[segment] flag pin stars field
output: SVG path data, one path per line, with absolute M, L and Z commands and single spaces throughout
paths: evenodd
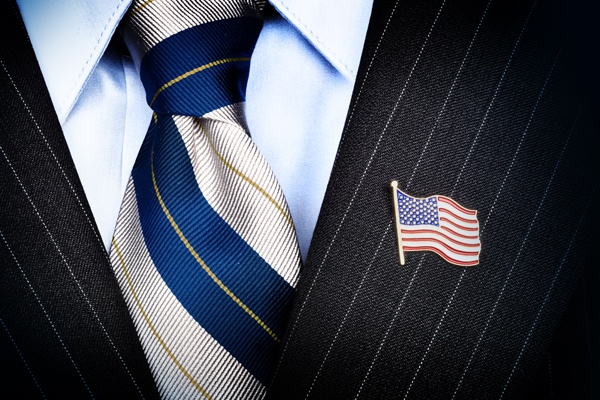
M 401 265 L 405 265 L 405 252 L 424 251 L 430 251 L 435 253 L 451 264 L 467 267 L 478 265 L 481 246 L 479 235 L 479 222 L 477 218 L 477 211 L 465 208 L 449 197 L 438 195 L 422 198 L 413 197 L 401 191 L 398 187 L 398 181 L 391 181 L 392 189 L 399 259 Z

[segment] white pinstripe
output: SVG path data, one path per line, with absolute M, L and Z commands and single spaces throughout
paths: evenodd
M 338 328 L 335 335 L 321 364 L 305 397 L 305 400 L 308 398 L 315 384 L 326 361 L 337 340 L 338 337 L 347 319 L 358 295 L 370 270 L 372 265 L 375 260 L 387 234 L 393 224 L 390 222 L 387 226 L 384 233 L 365 271 L 348 307 L 343 319 Z
M 15 83 L 2 60 L 0 58 L 0 64 L 5 72 L 23 105 L 31 119 L 49 151 L 60 170 L 61 174 L 67 183 L 85 217 L 85 218 L 101 248 L 104 249 L 104 245 L 101 239 L 97 233 L 95 225 L 92 222 L 81 200 L 64 170 L 52 148 L 29 107 Z M 107 252 L 103 252 L 105 259 L 109 261 Z
M 415 166 L 408 182 L 406 188 L 410 186 L 424 154 L 436 128 L 440 118 L 443 113 L 468 56 L 484 19 L 487 13 L 491 0 L 487 4 L 472 37 L 464 57 L 452 83 L 442 107 L 439 112 L 423 149 Z M 414 272 L 410 282 L 387 329 L 364 379 L 355 398 L 358 398 L 378 357 L 383 346 L 386 341 L 392 326 L 393 326 L 406 297 L 426 256 L 422 255 L 418 265 Z M 466 270 L 463 270 L 458 283 L 443 313 L 442 320 L 443 320 L 455 295 Z M 405 395 L 405 399 L 423 362 L 425 357 L 423 357 Z M 480 127 L 480 131 L 487 117 L 487 113 L 491 107 L 493 100 L 492 100 L 485 115 L 484 120 Z M 431 347 L 432 341 L 429 342 L 425 355 Z M 435 336 L 440 327 L 439 323 L 433 335 Z M 463 169 L 469 158 L 468 156 L 463 165 Z M 460 173 L 454 186 L 455 187 L 460 177 Z M 453 188 L 451 195 L 455 192 Z M 495 98 L 497 90 L 493 97 Z M 512 53 L 509 62 L 512 57 Z
M 346 134 L 354 115 L 355 110 L 364 88 L 367 79 L 371 70 L 372 65 L 376 57 L 383 39 L 386 33 L 392 18 L 398 6 L 399 0 L 397 0 L 390 14 L 377 44 L 375 50 L 367 68 L 355 101 L 353 105 L 341 137 L 340 143 L 337 150 L 335 159 L 336 159 L 340 149 L 344 141 Z
M 366 383 L 383 347 L 386 342 L 392 327 L 394 325 L 397 318 L 406 298 L 421 267 L 426 255 L 423 254 L 414 272 L 394 314 L 387 328 L 370 365 L 365 376 L 362 381 L 360 386 L 354 399 L 358 399 Z
M 48 313 L 42 303 L 38 295 L 21 266 L 2 232 L 0 230 L 0 236 L 4 242 L 23 277 L 49 323 L 57 338 L 74 368 L 91 397 L 94 398 L 93 394 L 77 365 L 71 355 Z M 43 392 L 24 359 L 21 355 L 36 384 L 44 396 Z M 1 147 L 0 145 L 0 150 L 4 152 Z
M 305 305 L 309 298 L 313 288 L 319 276 L 321 269 L 325 262 L 341 228 L 344 223 L 349 211 L 353 204 L 357 194 L 361 187 L 365 177 L 378 150 L 381 142 L 393 117 L 407 86 L 411 79 L 415 68 L 418 63 L 432 31 L 436 24 L 439 16 L 447 0 L 443 0 L 437 14 L 425 40 L 404 84 L 403 88 L 395 104 L 383 130 L 379 137 L 352 196 L 330 243 L 313 279 L 306 296 L 294 321 L 287 341 L 284 347 L 273 378 L 277 375 L 281 361 L 283 358 L 300 316 L 304 309 Z M 369 68 L 373 62 L 386 31 L 384 30 L 378 44 L 370 63 Z M 397 1 L 389 17 L 386 26 L 386 30 L 396 9 Z M 366 74 L 361 87 L 361 91 L 367 76 Z M 348 127 L 349 121 L 346 125 Z
M 321 269 L 327 259 L 331 249 L 340 230 L 345 221 L 349 210 L 354 201 L 357 192 L 356 190 L 348 205 L 336 230 L 333 237 L 326 250 L 324 257 L 317 270 L 317 272 L 310 286 L 305 300 L 302 304 L 298 314 L 292 325 L 289 336 L 290 340 L 292 336 L 293 336 L 298 320 L 304 309 L 305 304 L 313 289 L 320 274 Z M 372 57 L 370 61 L 363 79 L 355 101 L 349 116 L 348 120 L 345 125 L 346 127 L 342 135 L 336 156 L 339 154 L 339 150 L 344 142 L 345 134 L 352 119 L 359 99 L 360 99 L 366 81 L 381 44 L 397 7 L 399 0 L 396 1 L 384 28 Z M 286 352 L 290 341 L 288 338 L 284 346 L 273 376 L 273 380 L 277 376 L 281 363 Z M 362 176 L 360 182 L 362 184 Z
M 407 389 L 403 398 L 403 400 L 406 400 L 422 366 L 423 366 L 425 360 L 427 355 L 431 349 L 435 338 L 440 329 L 443 322 L 459 288 L 463 278 L 465 274 L 463 270 L 449 300 L 442 314 L 442 316 L 433 334 L 419 363 L 415 372 Z
M 0 64 L 5 72 L 23 105 L 35 126 L 43 141 L 59 169 L 64 179 L 67 183 L 77 202 L 97 242 L 102 250 L 103 257 L 110 263 L 108 255 L 104 249 L 104 245 L 96 230 L 96 227 L 90 218 L 79 196 L 75 190 L 70 180 L 66 174 L 54 151 L 51 146 L 34 116 L 32 112 L 2 60 L 0 58 Z M 86 300 L 109 342 L 114 351 L 141 397 L 144 398 L 142 392 L 121 355 L 93 307 L 87 298 L 81 287 L 79 287 L 83 295 Z M 52 237 L 41 216 L 37 211 L 32 201 L 3 150 L 2 151 L 19 183 L 43 224 L 51 238 Z M 56 243 L 52 240 L 54 244 L 64 261 L 72 276 L 79 285 Z
M 9 159 L 2 146 L 0 144 L 0 151 L 3 155 L 11 170 L 29 202 L 33 208 L 35 213 L 42 224 L 52 243 L 56 249 L 82 296 L 86 304 L 87 304 L 116 355 L 120 361 L 142 398 L 144 397 L 140 389 L 116 347 L 104 325 L 101 321 L 95 309 L 74 273 L 64 255 L 60 249 L 57 243 L 26 189 Z
M 475 137 L 471 145 L 470 149 L 458 175 L 450 195 L 452 196 L 459 182 L 465 167 L 469 160 L 473 150 L 492 107 L 494 103 L 499 90 L 504 80 L 505 75 L 512 61 L 512 59 L 520 41 L 523 33 L 528 24 L 529 20 L 537 2 L 536 0 L 533 5 L 519 34 L 497 86 Z M 405 394 L 404 400 L 407 398 L 419 372 L 423 365 L 425 360 L 442 325 L 449 309 L 462 282 L 467 270 L 463 269 L 456 284 L 452 294 L 448 301 L 440 319 L 413 376 Z M 528 124 L 521 137 L 503 181 L 485 221 L 480 230 L 480 238 L 482 237 L 487 223 L 494 210 L 495 205 L 507 179 L 518 154 L 521 146 L 529 127 L 529 123 Z M 529 122 L 531 119 L 535 111 L 532 111 Z M 544 89 L 541 90 L 540 97 L 543 92 Z
M 450 195 L 451 197 L 453 195 L 464 169 L 469 159 L 483 126 L 487 120 L 487 117 L 494 102 L 507 70 L 512 60 L 513 55 L 520 40 L 523 32 L 529 20 L 532 11 L 535 6 L 535 2 L 518 37 L 502 74 L 491 101 L 487 109 L 482 122 L 480 126 L 469 151 Z M 366 375 L 362 382 L 356 397 L 358 397 L 373 367 L 395 321 L 403 304 L 408 292 L 412 286 L 412 284 L 426 255 L 423 255 L 420 260 L 418 266 L 415 271 L 398 307 L 389 325 Z M 457 284 L 449 301 L 446 306 L 441 319 L 437 326 L 432 338 L 429 343 L 416 371 L 406 392 L 405 397 L 407 396 L 423 363 L 426 356 L 439 329 L 452 302 L 465 273 L 467 270 L 463 270 L 460 276 Z M 411 176 L 411 181 L 414 174 L 414 170 Z M 484 19 L 485 11 L 481 18 Z M 438 114 L 438 119 L 442 113 Z M 421 154 L 422 156 L 425 150 L 425 148 Z M 429 143 L 429 138 L 426 145 Z M 481 231 L 483 233 L 483 227 Z
M 489 0 L 484 10 L 477 26 L 472 37 L 459 68 L 457 72 L 441 108 L 432 127 L 431 131 L 427 139 L 424 147 L 419 157 L 411 175 L 405 187 L 407 190 L 410 185 L 420 164 L 431 139 L 438 125 L 440 119 L 446 108 L 448 101 L 452 94 L 457 81 L 461 73 L 473 45 L 486 15 L 492 0 Z
M 491 0 L 489 0 L 467 49 L 465 55 L 448 92 L 442 107 L 439 112 L 435 122 L 432 128 L 425 145 L 417 162 L 414 168 L 408 183 L 406 187 L 408 187 L 412 181 L 417 169 L 436 128 L 440 118 L 444 111 L 450 97 L 467 58 L 489 7 Z M 345 315 L 323 360 L 312 383 L 306 397 L 307 399 L 327 359 L 348 316 L 358 294 L 362 287 L 364 281 L 378 252 L 381 245 L 386 238 L 393 221 L 394 220 L 390 220 L 372 259 L 364 273 L 360 283 L 354 294 L 350 304 L 349 305 Z M 364 379 L 356 396 L 357 399 L 365 382 Z M 373 364 L 371 364 L 367 373 L 367 377 L 372 369 Z M 438 10 L 438 16 L 442 9 Z M 431 29 L 427 37 L 427 39 L 431 33 Z M 382 349 L 379 347 L 377 353 Z M 419 57 L 423 50 L 422 47 Z M 372 58 L 369 68 L 373 61 Z M 364 87 L 364 79 L 362 84 Z M 397 107 L 400 97 L 396 105 Z M 406 81 L 404 88 L 406 87 Z
M 482 332 L 479 337 L 453 394 L 452 399 L 454 399 L 474 358 L 482 339 L 486 332 L 497 307 L 507 285 L 507 283 L 520 257 L 531 231 L 537 220 L 539 213 L 548 193 L 559 165 L 567 146 L 572 133 L 578 120 L 578 116 L 570 129 L 571 130 L 564 144 L 560 154 L 538 206 L 515 258 L 502 287 L 485 324 Z M 537 109 L 540 100 L 545 90 L 546 86 L 553 71 L 561 51 L 560 50 L 556 56 L 533 108 L 523 134 L 511 163 L 484 224 L 483 229 L 487 223 L 494 209 L 494 207 L 507 179 L 524 138 L 529 129 L 530 123 Z
M 101 248 L 104 249 L 104 246 L 81 200 L 64 170 L 32 112 L 15 83 L 11 75 L 0 58 L 0 64 L 5 72 L 23 105 L 35 126 L 43 141 L 56 163 L 63 177 L 67 183 L 77 202 L 93 234 Z M 3 150 L 2 151 L 9 165 L 19 183 L 33 207 L 40 220 L 51 238 L 54 245 L 61 256 L 74 279 L 97 320 L 115 353 L 121 362 L 141 397 L 144 397 L 138 385 L 126 364 L 109 335 L 83 290 L 74 276 L 69 266 L 45 224 L 28 194 Z M 102 253 L 107 261 L 110 262 L 107 252 L 103 251 Z
M 568 255 L 574 243 L 585 216 L 588 210 L 596 188 L 595 187 L 583 213 L 573 234 L 572 235 L 570 242 L 566 250 L 548 289 L 545 295 L 544 299 L 532 324 L 513 366 L 500 395 L 499 400 L 503 398 L 505 392 L 510 382 L 518 364 L 521 358 L 534 330 L 537 325 L 539 318 L 545 307 L 550 297 L 552 291 L 556 283 L 557 278 L 562 270 Z M 596 186 L 598 182 L 596 182 Z
M 512 59 L 520 41 L 523 33 L 525 29 L 528 24 L 530 18 L 537 3 L 537 0 L 535 0 L 523 26 L 520 32 L 516 42 L 512 50 L 506 65 L 502 73 L 498 84 L 495 90 L 490 103 L 486 111 L 485 115 L 468 152 L 467 157 L 465 161 L 462 166 L 457 179 L 452 190 L 453 194 L 459 182 L 465 167 L 469 160 L 472 153 L 477 142 L 483 127 L 487 121 L 488 116 L 492 106 L 494 103 L 506 73 L 512 61 Z
M 32 378 L 42 397 L 45 399 L 47 398 L 45 394 L 41 388 L 33 372 L 26 361 L 24 356 L 13 338 L 1 317 L 0 319 L 0 323 L 5 331 L 11 342 L 15 348 L 18 354 L 25 366 L 27 370 Z M 0 231 L 0 235 L 2 235 L 1 233 Z

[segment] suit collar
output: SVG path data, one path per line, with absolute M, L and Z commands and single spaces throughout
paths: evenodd
M 32 370 L 14 371 L 30 387 L 32 374 L 45 398 L 63 397 L 66 387 L 73 397 L 97 397 L 158 398 L 158 393 L 126 305 L 100 238 L 42 76 L 17 7 L 11 2 L 1 2 L 0 7 L 0 22 L 12 35 L 0 37 L 0 173 L 2 177 L 0 207 L 0 262 L 1 267 L 0 315 L 4 329 L 14 333 L 20 356 Z M 15 368 L 0 357 L 0 369 Z

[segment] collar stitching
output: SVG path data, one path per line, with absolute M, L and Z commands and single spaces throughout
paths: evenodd
M 110 17 L 107 21 L 95 45 L 86 61 L 83 66 L 66 97 L 64 99 L 60 107 L 58 108 L 57 113 L 60 116 L 65 105 L 70 98 L 77 87 L 81 88 L 84 86 L 78 85 L 79 79 L 80 81 L 82 75 L 93 56 L 98 46 L 101 42 L 106 33 L 107 29 L 114 18 L 117 12 L 125 0 L 121 0 L 114 9 Z M 74 104 L 73 100 L 71 104 Z
M 323 42 L 321 40 L 315 32 L 308 27 L 296 14 L 293 10 L 291 10 L 283 1 L 279 3 L 297 20 L 298 24 L 307 30 L 311 35 L 325 50 L 332 55 L 332 57 L 342 65 L 346 71 L 355 76 L 354 70 L 347 65 L 332 49 Z

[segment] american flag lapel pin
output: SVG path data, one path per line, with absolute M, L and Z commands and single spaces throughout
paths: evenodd
M 451 264 L 466 267 L 478 265 L 481 246 L 479 235 L 479 223 L 476 210 L 471 210 L 461 206 L 457 202 L 446 196 L 436 195 L 424 198 L 415 198 L 401 191 L 398 187 L 398 181 L 391 181 L 399 258 L 401 266 L 405 264 L 405 252 L 420 251 L 432 251 Z

